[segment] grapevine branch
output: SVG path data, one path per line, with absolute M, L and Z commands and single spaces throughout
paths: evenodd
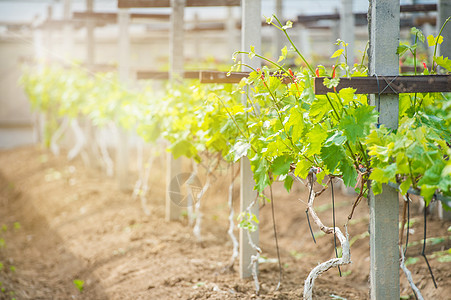
M 55 155 L 59 155 L 60 151 L 60 148 L 58 144 L 59 139 L 63 136 L 64 133 L 67 129 L 70 124 L 70 121 L 68 117 L 64 117 L 62 123 L 54 133 L 51 138 L 50 143 L 50 148 L 53 154 Z
M 400 267 L 403 271 L 405 274 L 407 279 L 417 298 L 417 299 L 422 300 L 424 299 L 420 291 L 416 286 L 413 281 L 412 275 L 410 271 L 407 268 L 405 264 L 405 257 L 402 245 L 400 245 L 400 257 L 401 255 Z
M 258 265 L 258 261 L 260 257 L 262 250 L 257 246 L 255 244 L 252 239 L 251 233 L 249 229 L 246 229 L 247 233 L 249 244 L 256 252 L 256 254 L 251 256 L 251 262 L 248 268 L 252 268 L 252 274 L 254 281 L 256 292 L 257 296 L 258 295 L 260 290 L 260 286 L 258 278 L 258 273 L 257 269 Z M 251 208 L 258 203 L 257 199 L 258 201 L 258 194 L 257 196 L 254 200 L 246 209 L 247 213 L 251 216 Z
M 234 234 L 234 228 L 235 226 L 234 221 L 233 198 L 233 188 L 235 179 L 239 176 L 240 169 L 239 167 L 236 173 L 234 173 L 233 163 L 232 165 L 231 163 L 231 176 L 232 176 L 230 185 L 229 186 L 228 204 L 230 213 L 229 214 L 229 227 L 227 232 L 230 237 L 232 241 L 233 248 L 232 249 L 232 253 L 228 267 L 230 269 L 232 269 L 236 259 L 237 258 L 239 254 L 238 250 L 239 248 L 239 244 Z
M 410 215 L 410 201 L 411 201 L 408 193 L 406 194 L 407 210 L 407 222 L 406 239 L 406 245 L 404 253 L 405 256 L 407 249 L 407 248 L 409 237 Z M 402 238 L 401 241 L 402 243 Z
M 86 138 L 79 124 L 77 119 L 73 119 L 71 123 L 71 127 L 74 133 L 76 138 L 76 142 L 72 149 L 71 149 L 67 155 L 67 158 L 69 161 L 75 158 L 82 150 L 86 143 Z M 87 158 L 82 156 L 82 157 L 86 163 L 87 162 Z
M 191 186 L 191 184 L 196 177 L 197 175 L 197 171 L 198 169 L 195 161 L 193 159 L 192 161 L 193 171 L 190 176 L 187 180 L 186 189 L 187 187 L 187 208 L 188 222 L 190 226 L 194 223 L 193 200 L 193 192 Z
M 332 202 L 333 221 L 333 225 L 334 231 L 333 233 L 334 237 L 334 246 L 336 258 L 338 258 L 337 246 L 336 241 L 336 234 L 335 230 L 336 226 L 335 219 L 335 207 L 334 190 L 333 181 L 333 177 L 331 176 L 330 178 Z M 339 266 L 338 265 L 338 269 L 340 277 L 342 276 L 341 270 Z
M 202 240 L 201 235 L 201 225 L 203 213 L 200 210 L 201 204 L 201 200 L 203 196 L 207 191 L 210 186 L 210 176 L 213 170 L 210 165 L 208 165 L 206 175 L 206 181 L 204 185 L 200 191 L 196 196 L 195 211 L 196 220 L 195 225 L 193 229 L 193 232 L 199 242 L 203 241 Z M 194 164 L 195 168 L 195 169 L 197 173 L 197 166 L 198 165 Z
M 147 198 L 146 196 L 148 192 L 148 186 L 149 182 L 150 172 L 152 169 L 155 156 L 151 152 L 145 165 L 144 174 L 143 172 L 142 187 L 140 193 L 141 206 L 145 214 L 145 215 L 149 216 L 150 212 L 147 206 Z
M 359 203 L 360 203 L 364 196 L 366 190 L 365 188 L 366 184 L 368 181 L 364 179 L 364 177 L 365 173 L 360 173 L 362 172 L 358 171 L 359 173 L 360 188 L 360 192 L 352 206 L 351 212 L 348 216 L 348 220 L 347 222 L 352 219 L 355 209 Z M 359 183 L 358 181 L 357 184 Z
M 134 201 L 138 196 L 140 197 L 141 205 L 145 215 L 149 216 L 150 212 L 147 206 L 147 200 L 146 196 L 148 191 L 148 184 L 150 175 L 150 171 L 152 168 L 154 159 L 154 155 L 150 152 L 148 159 L 144 165 L 143 162 L 143 143 L 139 143 L 137 149 L 138 149 L 137 162 L 139 169 L 140 167 L 139 173 L 139 177 L 134 187 L 132 198 Z
M 97 132 L 97 143 L 99 147 L 102 159 L 104 163 L 106 171 L 106 173 L 108 177 L 112 177 L 114 173 L 114 164 L 112 159 L 108 152 L 106 142 L 104 137 L 99 136 L 98 130 Z M 142 164 L 138 164 L 139 166 Z
M 408 194 L 404 198 L 403 213 L 403 217 L 400 236 L 399 245 L 401 259 L 400 262 L 400 267 L 404 272 L 409 283 L 414 293 L 416 299 L 419 300 L 419 299 L 423 300 L 420 290 L 416 286 L 413 281 L 411 273 L 407 268 L 405 264 L 405 257 L 407 249 L 409 232 L 410 213 L 409 208 L 409 204 L 410 200 Z M 402 245 L 403 239 L 404 228 L 407 220 L 406 246 L 404 251 Z
M 339 240 L 341 244 L 342 248 L 342 258 L 334 258 L 322 263 L 321 263 L 312 270 L 305 281 L 303 297 L 307 300 L 311 300 L 314 283 L 317 277 L 331 268 L 351 263 L 350 250 L 349 236 L 347 233 L 346 225 L 345 224 L 346 234 L 345 236 L 340 229 L 341 228 L 336 227 L 334 228 L 325 226 L 319 218 L 315 211 L 313 207 L 313 203 L 316 196 L 314 193 L 310 193 L 308 201 L 308 211 L 315 224 L 320 228 L 320 230 L 327 234 L 335 234 Z M 308 182 L 309 188 L 313 188 L 312 184 L 313 182 L 313 174 L 309 174 Z
M 427 223 L 427 213 L 426 204 L 424 207 L 424 229 L 423 246 L 421 255 L 423 256 L 428 268 L 430 274 L 435 288 L 437 288 L 437 284 L 428 260 L 425 253 L 426 247 L 426 237 L 427 229 L 426 231 Z
M 314 70 L 313 69 L 306 59 L 304 57 L 297 48 L 289 36 L 286 30 L 283 26 L 281 22 L 279 20 L 275 15 L 273 15 L 274 19 L 278 22 L 279 26 L 278 26 L 271 22 L 273 25 L 283 31 L 285 35 L 289 41 L 291 45 L 296 52 L 301 58 L 305 64 L 306 64 L 309 69 L 311 73 L 311 74 L 315 74 Z
M 137 196 L 138 197 L 141 190 L 142 182 L 144 176 L 143 173 L 144 173 L 143 166 L 143 142 L 139 142 L 137 145 L 137 158 L 136 162 L 139 169 L 139 176 L 134 186 L 132 196 L 132 200 L 136 200 Z

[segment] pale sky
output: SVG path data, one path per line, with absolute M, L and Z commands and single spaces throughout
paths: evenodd
M 47 6 L 53 4 L 54 10 L 53 14 L 56 19 L 62 18 L 63 10 L 63 0 L 0 0 L 0 21 L 17 22 L 28 22 L 32 20 L 35 15 L 46 16 Z M 307 15 L 331 13 L 338 9 L 342 0 L 284 0 L 284 18 L 295 19 L 296 15 L 303 14 Z M 226 17 L 226 9 L 222 8 L 187 8 L 185 12 L 187 19 L 191 19 L 196 12 L 201 19 L 221 19 Z M 94 0 L 94 10 L 99 11 L 115 11 L 117 6 L 117 0 Z M 269 16 L 274 12 L 275 0 L 262 0 L 262 15 Z M 354 12 L 366 12 L 368 5 L 368 0 L 354 0 Z M 71 11 L 81 11 L 85 10 L 85 0 L 71 0 Z M 169 12 L 169 9 L 161 8 L 155 9 L 135 9 L 132 11 L 143 12 Z M 416 0 L 419 3 L 436 3 L 436 0 Z M 401 0 L 401 4 L 412 4 L 414 0 Z M 235 8 L 235 15 L 239 15 L 239 7 Z

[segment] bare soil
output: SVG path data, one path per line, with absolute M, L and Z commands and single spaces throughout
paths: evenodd
M 132 200 L 131 193 L 119 191 L 115 179 L 107 177 L 101 170 L 85 167 L 81 160 L 67 161 L 64 155 L 56 157 L 36 146 L 0 151 L 0 226 L 4 225 L 0 230 L 0 299 L 298 299 L 302 297 L 303 282 L 312 268 L 320 262 L 335 256 L 332 236 L 318 236 L 318 229 L 313 225 L 317 243 L 311 237 L 302 200 L 306 200 L 308 191 L 298 184 L 289 195 L 280 184 L 275 184 L 274 193 L 275 213 L 283 271 L 283 279 L 280 289 L 276 291 L 279 275 L 271 214 L 271 205 L 267 202 L 260 210 L 260 243 L 266 262 L 261 262 L 259 278 L 262 288 L 260 295 L 256 295 L 252 279 L 239 279 L 237 261 L 232 270 L 227 269 L 232 251 L 232 243 L 227 235 L 228 221 L 227 195 L 230 175 L 226 169 L 218 173 L 203 201 L 204 220 L 202 229 L 203 243 L 197 243 L 185 216 L 176 222 L 164 222 L 165 173 L 164 160 L 158 160 L 151 175 L 149 198 L 150 217 L 145 215 L 138 200 Z M 421 290 L 425 299 L 451 299 L 451 263 L 446 252 L 451 244 L 449 228 L 451 224 L 428 216 L 427 236 L 434 238 L 427 246 L 426 253 L 438 285 L 435 290 L 424 259 L 420 256 L 422 245 L 417 243 L 423 237 L 423 220 L 417 201 L 411 206 L 412 233 L 408 241 L 414 244 L 408 249 L 407 256 L 419 259 L 409 266 L 415 282 Z M 352 264 L 341 267 L 342 278 L 336 269 L 331 269 L 317 280 L 314 290 L 314 299 L 369 299 L 369 248 L 367 203 L 363 201 L 357 208 L 349 229 L 350 238 L 355 240 L 351 248 Z M 335 199 L 337 226 L 343 226 L 349 213 L 354 198 L 336 191 Z M 325 224 L 332 225 L 331 197 L 329 188 L 314 204 Z M 406 299 L 414 299 L 412 291 L 401 273 L 401 295 Z M 240 186 L 236 183 L 234 195 L 236 213 Z M 83 291 L 79 291 L 74 284 L 75 279 L 84 280 Z M 138 179 L 136 174 L 131 174 L 131 181 Z

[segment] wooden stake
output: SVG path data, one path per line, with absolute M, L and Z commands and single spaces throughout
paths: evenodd
M 370 294 L 372 300 L 381 299 L 399 299 L 400 295 L 399 274 L 399 251 L 398 247 L 399 235 L 398 227 L 399 213 L 399 207 L 398 192 L 387 185 L 383 185 L 383 193 L 376 196 L 369 190 L 370 220 Z M 396 51 L 399 44 L 399 36 L 400 4 L 399 0 L 374 0 L 370 2 L 369 13 L 370 44 L 369 51 L 369 67 L 370 75 L 398 75 L 399 66 L 398 57 Z M 378 96 L 372 95 L 370 101 L 380 113 L 379 123 L 384 124 L 389 128 L 396 129 L 398 125 L 398 95 L 382 95 Z

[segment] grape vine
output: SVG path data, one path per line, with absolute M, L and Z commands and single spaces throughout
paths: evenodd
M 230 163 L 249 157 L 255 182 L 255 188 L 260 194 L 276 180 L 284 182 L 284 186 L 289 193 L 295 180 L 306 180 L 311 190 L 308 201 L 307 209 L 314 221 L 324 232 L 336 235 L 343 247 L 343 255 L 316 267 L 306 280 L 304 296 L 310 299 L 314 278 L 331 267 L 350 262 L 349 237 L 337 227 L 326 227 L 318 218 L 313 209 L 313 200 L 322 192 L 314 192 L 312 170 L 317 183 L 326 188 L 325 177 L 342 179 L 346 186 L 354 187 L 358 194 L 349 217 L 362 198 L 367 197 L 370 188 L 376 194 L 381 192 L 383 184 L 394 184 L 404 196 L 410 189 L 418 192 L 428 204 L 435 195 L 451 197 L 451 103 L 449 94 L 437 93 L 400 94 L 399 127 L 395 131 L 378 125 L 378 112 L 369 103 L 367 95 L 360 95 L 352 88 L 336 90 L 340 76 L 353 77 L 368 76 L 363 57 L 360 64 L 347 65 L 347 44 L 343 41 L 336 41 L 340 48 L 330 57 L 337 60 L 332 69 L 320 65 L 314 70 L 297 49 L 287 33 L 292 23 L 283 24 L 274 16 L 266 20 L 284 32 L 292 47 L 282 49 L 278 62 L 260 55 L 252 48 L 247 52 L 236 52 L 234 58 L 243 53 L 254 59 L 261 59 L 267 64 L 260 69 L 255 69 L 237 85 L 223 84 L 201 84 L 194 81 L 169 86 L 162 92 L 153 91 L 148 85 L 124 88 L 113 73 L 91 75 L 77 68 L 64 68 L 57 66 L 26 69 L 21 81 L 33 107 L 47 116 L 46 142 L 47 146 L 65 116 L 70 119 L 87 118 L 97 126 L 104 126 L 112 121 L 142 138 L 147 143 L 154 144 L 163 139 L 175 158 L 183 156 L 192 159 L 197 163 L 208 159 L 208 174 L 214 171 L 212 161 L 219 157 Z M 451 60 L 436 56 L 436 48 L 442 41 L 441 35 L 425 37 L 420 30 L 413 27 L 414 45 L 401 44 L 397 50 L 405 63 L 412 59 L 416 76 L 418 63 L 423 63 L 425 75 L 451 71 Z M 327 77 L 324 83 L 335 91 L 324 95 L 315 95 L 313 91 L 313 77 Z M 245 212 L 240 215 L 240 226 L 252 231 L 258 221 L 257 216 Z M 434 47 L 434 55 L 431 62 L 418 60 L 417 50 L 427 41 L 428 47 Z M 284 64 L 287 54 L 298 54 L 305 66 L 293 70 Z M 200 241 L 200 198 L 196 207 L 197 220 L 195 232 Z M 231 265 L 236 257 L 236 241 L 233 237 L 233 229 L 228 228 L 234 244 Z M 237 61 L 231 70 L 239 69 L 243 64 Z M 208 187 L 208 178 L 200 197 L 202 197 Z M 145 181 L 149 172 L 148 166 L 143 172 Z

